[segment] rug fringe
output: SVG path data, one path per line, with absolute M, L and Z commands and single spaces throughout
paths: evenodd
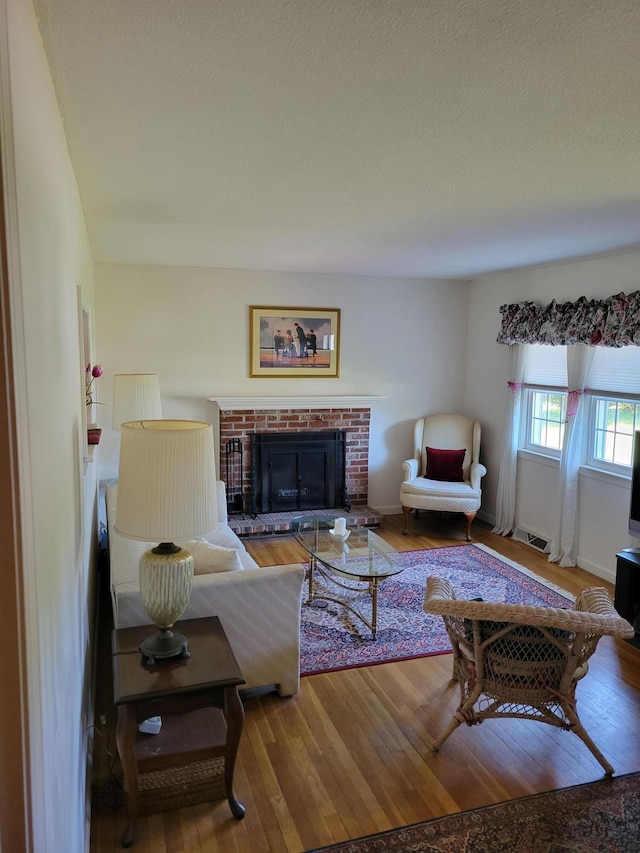
M 371 666 L 380 666 L 389 663 L 399 663 L 407 661 L 420 659 L 448 654 L 452 654 L 452 648 L 416 654 L 409 657 L 405 655 L 381 660 L 374 660 L 349 664 L 345 664 L 334 667 L 327 667 L 323 669 L 304 671 L 301 670 L 300 675 L 301 678 L 306 676 L 333 673 L 344 670 L 363 668 Z

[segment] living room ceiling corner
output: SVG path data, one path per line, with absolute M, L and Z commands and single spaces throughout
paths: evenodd
M 640 5 L 634 0 L 599 2 L 540 0 L 349 0 L 184 0 L 160 3 L 155 0 L 34 0 L 95 254 L 98 261 L 324 273 L 465 279 L 488 272 L 632 248 L 640 244 L 640 53 Z

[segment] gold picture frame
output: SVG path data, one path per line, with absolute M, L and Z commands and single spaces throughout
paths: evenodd
M 340 324 L 340 309 L 329 308 L 250 306 L 250 377 L 319 378 L 324 377 L 335 378 L 339 376 Z

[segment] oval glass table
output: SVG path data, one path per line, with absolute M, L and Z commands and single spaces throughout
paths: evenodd
M 292 522 L 292 531 L 296 539 L 309 555 L 308 590 L 307 606 L 316 600 L 331 601 L 346 608 L 370 629 L 372 641 L 377 638 L 378 596 L 379 585 L 386 579 L 403 571 L 398 552 L 370 528 L 362 527 L 345 517 L 317 516 L 297 516 Z M 316 583 L 319 574 L 327 584 L 344 592 L 339 596 L 331 596 Z M 362 612 L 357 602 L 367 592 L 371 602 L 369 616 Z

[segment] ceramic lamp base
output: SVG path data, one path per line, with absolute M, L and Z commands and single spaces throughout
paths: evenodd
M 162 543 L 155 548 L 145 552 L 140 559 L 139 568 L 140 591 L 143 604 L 149 617 L 159 630 L 156 634 L 146 639 L 140 648 L 150 664 L 156 659 L 168 658 L 180 655 L 188 656 L 186 637 L 176 632 L 170 630 L 185 610 L 190 598 L 194 568 L 193 556 L 187 551 L 171 543 Z

